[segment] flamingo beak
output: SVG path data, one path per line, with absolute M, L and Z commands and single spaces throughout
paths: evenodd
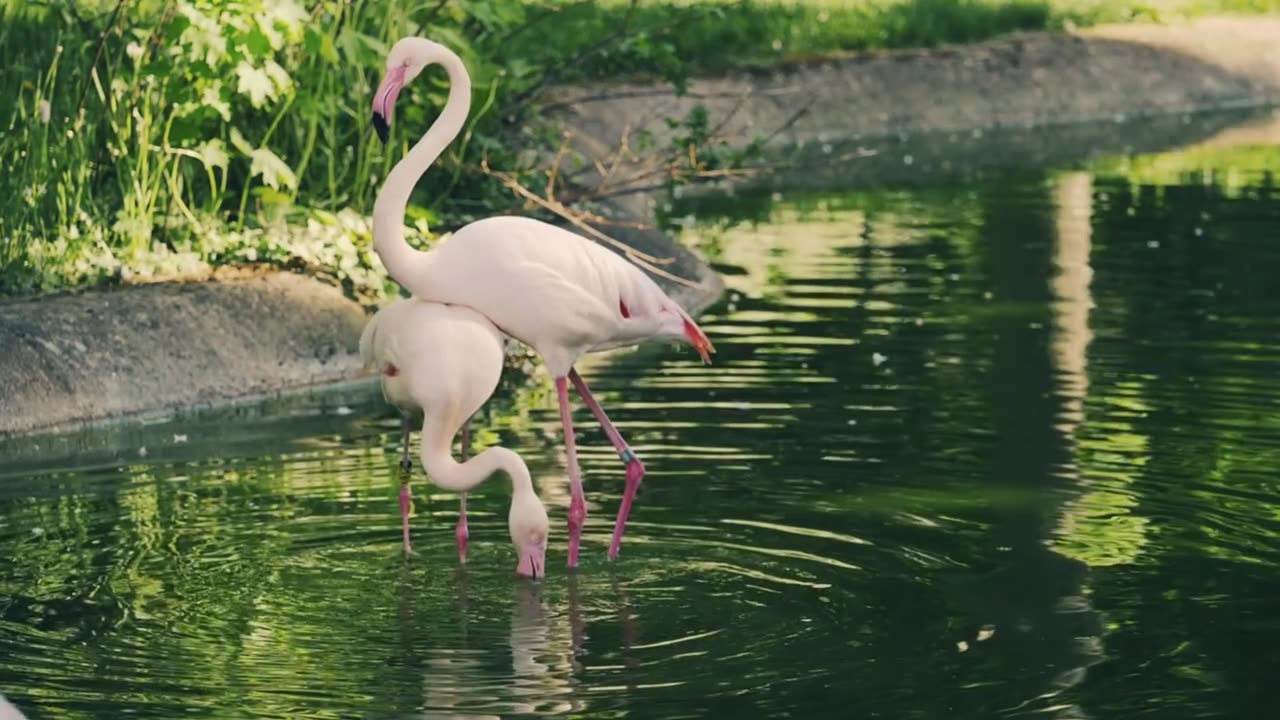
M 710 354 L 715 353 L 714 346 L 704 333 L 692 322 L 686 318 L 684 321 L 684 332 L 686 338 L 696 351 L 706 366 L 711 364 Z
M 545 561 L 545 543 L 530 543 L 519 550 L 519 559 L 517 570 L 518 575 L 535 579 L 544 575 Z
M 398 66 L 387 71 L 382 83 L 375 94 L 372 105 L 372 124 L 381 142 L 386 143 L 389 138 L 390 125 L 397 97 L 404 85 L 406 66 Z

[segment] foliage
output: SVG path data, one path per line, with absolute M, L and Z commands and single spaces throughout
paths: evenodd
M 1121 8 L 1270 10 L 1279 0 L 1194 0 L 1138 3 L 1053 0 L 677 1 L 551 0 L 536 5 L 510 0 L 443 0 L 420 3 L 338 0 L 90 0 L 52 5 L 0 0 L 0 94 L 9 100 L 0 110 L 0 238 L 0 294 L 183 272 L 195 267 L 256 258 L 322 269 L 358 289 L 380 294 L 388 287 L 369 251 L 366 216 L 381 179 L 416 134 L 402 131 L 390 147 L 381 147 L 368 128 L 368 101 L 390 42 L 409 34 L 430 35 L 459 51 L 472 73 L 476 94 L 470 126 L 424 179 L 409 217 L 415 241 L 429 242 L 428 224 L 439 231 L 520 205 L 509 184 L 536 178 L 539 154 L 559 143 L 528 130 L 538 91 L 550 84 L 640 74 L 661 76 L 681 86 L 691 74 L 832 51 L 970 41 L 1007 31 L 1116 18 Z M 397 111 L 400 128 L 424 129 L 442 105 L 448 88 L 438 72 L 409 86 Z M 752 149 L 713 144 L 685 170 L 730 171 Z M 708 117 L 695 115 L 677 121 L 684 143 L 671 153 L 713 139 Z M 700 172 L 674 172 L 673 183 L 692 182 Z
M 3 41 L 7 70 L 2 85 L 19 87 L 1 153 L 12 169 L 9 192 L 0 193 L 3 281 L 9 290 L 118 275 L 145 268 L 180 269 L 184 261 L 217 262 L 274 254 L 282 247 L 298 257 L 307 252 L 285 228 L 291 220 L 301 227 L 349 227 L 313 212 L 364 204 L 369 195 L 379 154 L 367 152 L 356 110 L 342 99 L 333 111 L 342 88 L 367 88 L 366 70 L 376 67 L 385 47 L 379 38 L 344 24 L 345 3 L 322 3 L 314 17 L 298 2 L 183 0 L 162 6 L 101 15 L 89 22 L 67 10 L 39 15 L 8 8 Z M 350 270 L 365 263 L 353 249 L 330 266 L 347 280 L 361 279 Z M 101 21 L 111 29 L 98 38 L 85 35 L 79 23 Z M 47 71 L 24 65 L 46 54 L 52 57 Z M 302 189 L 307 188 L 306 211 L 297 211 Z M 23 70 L 36 72 L 34 82 L 18 76 Z

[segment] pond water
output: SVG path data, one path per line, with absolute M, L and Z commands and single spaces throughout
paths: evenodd
M 1280 150 L 1260 144 L 1102 161 L 1074 168 L 891 189 L 781 191 L 684 202 L 672 214 L 696 217 L 685 231 L 722 269 L 731 292 L 703 320 L 719 351 L 708 369 L 690 351 L 659 347 L 607 357 L 583 372 L 649 467 L 618 562 L 604 559 L 623 470 L 585 408 L 578 411 L 589 513 L 580 571 L 563 569 L 567 486 L 553 397 L 540 386 L 497 402 L 476 444 L 504 443 L 525 455 L 554 521 L 548 578 L 518 581 L 504 527 L 509 489 L 498 483 L 471 497 L 471 562 L 460 569 L 451 543 L 457 501 L 420 480 L 415 487 L 415 556 L 401 557 L 395 496 L 397 420 L 375 392 L 360 390 L 125 429 L 91 448 L 50 440 L 45 456 L 11 453 L 0 472 L 0 690 L 32 717 L 489 717 L 552 714 L 598 717 L 1267 717 L 1280 660 L 1280 395 L 1275 382 L 1280 350 L 1280 193 L 1266 168 Z

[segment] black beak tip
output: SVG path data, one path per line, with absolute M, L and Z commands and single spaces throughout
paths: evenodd
M 372 123 L 375 131 L 380 141 L 384 144 L 388 142 L 389 136 L 389 126 L 386 120 L 382 114 L 378 112 L 374 112 L 372 116 Z

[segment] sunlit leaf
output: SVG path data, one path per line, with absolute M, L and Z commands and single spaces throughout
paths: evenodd
M 292 196 L 288 194 L 271 187 L 260 187 L 253 190 L 253 195 L 263 204 L 277 206 L 289 204 L 292 200 Z
M 224 120 L 229 122 L 231 118 L 231 109 L 223 95 L 223 87 L 221 83 L 216 83 L 204 88 L 201 95 L 201 100 L 205 106 L 219 114 Z
M 184 1 L 179 3 L 178 11 L 187 21 L 189 25 L 181 32 L 179 47 L 183 48 L 187 57 L 203 61 L 213 67 L 226 53 L 226 41 L 220 23 L 206 16 L 190 3 Z
M 225 144 L 220 138 L 214 138 L 207 141 L 196 148 L 196 152 L 200 155 L 201 160 L 206 166 L 215 167 L 222 169 L 226 169 L 229 163 L 229 158 Z
M 255 175 L 260 175 L 266 185 L 277 190 L 283 186 L 290 189 L 296 188 L 297 179 L 291 168 L 273 152 L 267 148 L 258 148 L 250 153 L 252 161 L 251 172 Z
M 233 146 L 241 153 L 245 155 L 251 155 L 254 150 L 253 146 L 248 142 L 237 128 L 233 127 L 230 130 L 230 139 Z
M 284 30 L 292 35 L 296 36 L 310 19 L 310 15 L 304 7 L 295 0 L 276 0 L 268 5 L 268 9 L 264 16 L 266 23 Z
M 264 66 L 265 71 L 279 92 L 284 93 L 288 93 L 291 89 L 293 85 L 292 79 L 288 72 L 281 66 L 273 60 L 268 60 Z
M 235 71 L 239 79 L 237 90 L 240 94 L 248 97 L 252 105 L 257 108 L 263 107 L 268 101 L 275 99 L 277 90 L 276 86 L 271 77 L 265 70 L 254 67 L 247 62 L 242 61 L 236 65 Z

